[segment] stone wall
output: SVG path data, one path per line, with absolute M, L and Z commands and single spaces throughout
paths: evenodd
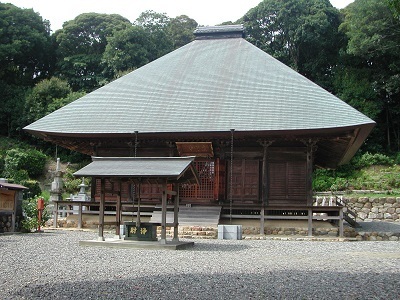
M 344 197 L 344 200 L 348 202 L 348 207 L 357 214 L 357 219 L 361 221 L 391 221 L 400 222 L 400 197 L 381 197 L 377 198 L 361 197 Z

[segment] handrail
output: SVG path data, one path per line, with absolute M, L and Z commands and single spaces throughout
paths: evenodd
M 347 222 L 348 221 L 350 224 L 350 225 L 357 226 L 357 214 L 348 207 L 348 201 L 347 201 L 335 194 L 332 194 L 335 196 L 336 202 L 337 203 L 338 203 L 347 209 L 343 211 L 343 213 Z M 352 223 L 354 224 L 351 224 Z

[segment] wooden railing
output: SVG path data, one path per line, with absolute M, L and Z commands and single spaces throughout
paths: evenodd
M 344 218 L 351 226 L 355 227 L 359 227 L 359 225 L 357 222 L 357 214 L 350 209 L 347 204 L 347 201 L 340 197 L 336 195 L 334 195 L 336 200 L 336 203 L 339 205 L 343 206 L 343 212 Z
M 333 220 L 338 221 L 339 227 L 339 236 L 343 237 L 344 230 L 343 223 L 343 206 L 333 205 L 335 206 L 268 206 L 264 207 L 260 206 L 253 206 L 251 207 L 236 205 L 232 207 L 232 215 L 230 212 L 230 207 L 227 206 L 223 206 L 221 216 L 223 218 L 248 218 L 259 219 L 263 221 L 268 220 L 308 220 L 308 235 L 312 237 L 312 220 Z M 243 212 L 240 214 L 236 213 L 238 212 Z

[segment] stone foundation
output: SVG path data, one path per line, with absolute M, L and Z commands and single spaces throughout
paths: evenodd
M 400 197 L 380 197 L 376 198 L 362 197 L 351 197 L 343 196 L 344 200 L 348 202 L 348 207 L 357 214 L 357 219 L 361 221 L 387 221 L 400 222 Z

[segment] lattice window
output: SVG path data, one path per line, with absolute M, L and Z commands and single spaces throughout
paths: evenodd
M 187 200 L 214 200 L 215 183 L 215 165 L 214 161 L 195 161 L 194 164 L 197 171 L 199 175 L 200 185 L 194 184 L 185 184 L 181 185 L 180 190 L 180 198 Z

